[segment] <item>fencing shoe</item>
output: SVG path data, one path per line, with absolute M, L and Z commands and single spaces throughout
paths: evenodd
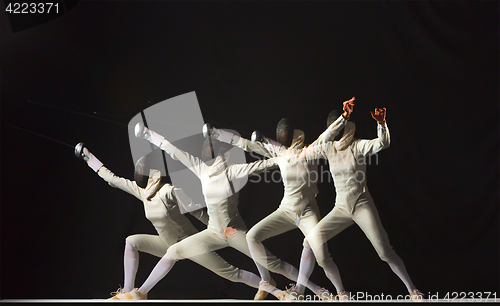
M 413 289 L 413 290 L 414 291 L 410 292 L 410 296 L 412 300 L 412 301 L 417 302 L 422 302 L 424 297 L 424 294 L 417 289 Z
M 349 292 L 344 290 L 339 292 L 336 297 L 336 300 L 340 302 L 346 302 L 350 301 L 350 294 Z
M 258 290 L 254 297 L 254 300 L 262 300 L 266 298 L 269 292 L 270 291 L 274 290 L 276 285 L 276 283 L 272 277 L 270 282 L 262 281 L 260 281 Z
M 321 300 L 326 301 L 331 301 L 331 302 L 335 301 L 335 295 L 334 295 L 331 293 L 325 288 L 321 288 L 318 294 L 317 295 Z
M 290 284 L 290 288 L 286 288 L 287 293 L 290 295 L 293 301 L 303 301 L 304 299 L 304 295 L 297 292 L 296 285 L 294 284 Z
M 147 294 L 143 294 L 139 292 L 137 288 L 134 288 L 133 290 L 127 293 L 126 293 L 119 289 L 120 293 L 117 292 L 117 294 L 108 300 L 115 300 L 113 301 L 123 300 L 127 301 L 127 300 L 131 301 L 136 300 L 147 300 Z
M 292 295 L 286 290 L 284 291 L 277 289 L 273 291 L 272 294 L 281 301 L 296 301 Z
M 123 287 L 122 289 L 121 287 L 117 289 L 117 291 L 109 293 L 113 296 L 112 297 L 107 299 L 108 300 L 119 300 L 119 299 L 115 297 L 120 294 L 125 293 L 123 289 Z

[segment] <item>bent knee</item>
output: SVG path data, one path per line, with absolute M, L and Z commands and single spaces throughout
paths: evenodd
M 328 267 L 332 262 L 333 264 L 333 259 L 330 257 L 326 257 L 328 258 L 318 259 L 317 258 L 317 262 L 320 267 L 324 269 L 324 268 Z
M 316 258 L 316 261 L 321 268 L 325 268 L 329 266 L 333 263 L 333 259 L 330 253 L 325 253 L 323 252 L 319 254 L 314 254 Z
M 221 271 L 214 272 L 220 276 L 233 282 L 243 282 L 241 271 L 239 268 L 232 267 L 231 269 L 225 269 Z
M 391 260 L 396 254 L 394 250 L 395 249 L 389 248 L 391 249 L 386 249 L 378 252 L 378 254 L 381 260 L 387 262 L 391 261 Z
M 246 238 L 248 242 L 259 242 L 263 241 L 263 239 L 262 235 L 260 235 L 259 231 L 253 230 L 252 229 L 246 233 Z
M 125 240 L 126 244 L 126 248 L 131 248 L 135 250 L 138 250 L 138 237 L 135 235 L 130 235 L 132 236 L 128 236 Z
M 304 238 L 303 243 L 303 247 L 305 247 L 311 249 L 311 247 L 307 239 L 308 238 Z
M 164 257 L 167 256 L 169 257 L 167 258 L 174 260 L 178 260 L 179 258 L 178 254 L 177 245 L 175 244 L 171 246 L 167 249 L 166 255 L 165 253 Z

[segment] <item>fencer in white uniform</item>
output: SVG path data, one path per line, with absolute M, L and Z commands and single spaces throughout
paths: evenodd
M 213 150 L 218 153 L 212 165 L 206 165 L 207 158 L 201 159 L 177 148 L 162 136 L 138 123 L 135 130 L 136 137 L 146 139 L 169 154 L 173 159 L 181 162 L 200 179 L 209 217 L 209 221 L 207 229 L 189 237 L 169 248 L 143 285 L 135 291 L 140 295 L 144 295 L 161 279 L 168 273 L 177 261 L 227 247 L 231 247 L 251 257 L 246 238 L 247 228 L 237 208 L 239 192 L 233 192 L 232 181 L 276 166 L 277 159 L 271 159 L 259 161 L 248 164 L 239 164 L 227 165 L 226 160 L 229 156 L 222 150 Z M 270 270 L 293 280 L 297 279 L 298 273 L 297 269 L 268 252 L 267 262 L 270 262 Z M 287 292 L 278 289 L 270 284 L 260 284 L 260 278 L 252 275 L 251 282 L 259 290 L 255 298 L 260 299 L 265 298 L 268 292 L 281 300 L 289 300 L 290 296 Z M 213 144 L 217 147 L 217 142 L 209 137 L 205 140 L 205 144 L 212 141 L 210 146 L 203 146 L 211 149 Z
M 413 284 L 400 257 L 394 251 L 389 241 L 387 233 L 383 227 L 377 210 L 366 185 L 366 166 L 368 157 L 390 146 L 390 135 L 385 119 L 386 109 L 377 108 L 371 115 L 377 122 L 377 138 L 371 140 L 359 139 L 354 138 L 355 126 L 351 121 L 346 124 L 342 138 L 338 141 L 334 141 L 329 129 L 319 136 L 315 144 L 304 149 L 301 155 L 309 161 L 319 158 L 328 159 L 331 174 L 333 178 L 336 192 L 335 207 L 315 227 L 306 237 L 316 257 L 318 264 L 323 267 L 329 264 L 330 258 L 323 258 L 323 246 L 330 239 L 354 223 L 360 227 L 372 244 L 381 259 L 387 262 L 393 271 L 404 283 L 413 299 L 419 300 L 424 296 Z
M 278 161 L 284 187 L 284 195 L 278 209 L 254 225 L 247 234 L 247 239 L 252 256 L 256 262 L 260 274 L 263 281 L 270 282 L 271 278 L 266 266 L 262 266 L 257 263 L 265 260 L 266 253 L 262 242 L 267 239 L 298 228 L 306 237 L 321 219 L 316 199 L 317 194 L 318 166 L 317 160 L 307 161 L 298 157 L 304 145 L 304 131 L 294 129 L 290 120 L 283 118 L 277 125 L 277 142 L 262 136 L 258 136 L 258 131 L 254 132 L 253 136 L 261 141 L 250 141 L 232 133 L 207 126 L 210 131 L 218 140 L 241 148 L 248 152 L 253 152 L 268 158 L 281 157 Z M 295 299 L 302 299 L 306 286 L 320 298 L 326 300 L 331 300 L 333 297 L 327 289 L 318 286 L 309 281 L 309 277 L 314 268 L 316 261 L 308 243 L 304 240 L 303 249 L 300 262 L 297 285 L 293 285 L 288 290 Z M 344 126 L 352 110 L 351 104 L 353 100 L 344 102 L 345 112 L 328 129 L 330 135 L 336 135 Z M 332 260 L 330 265 L 324 269 L 326 274 L 330 279 L 336 275 L 336 267 Z M 330 256 L 326 245 L 322 245 L 318 252 L 322 252 L 321 257 L 325 258 Z
M 138 234 L 127 237 L 124 255 L 124 270 L 125 278 L 124 287 L 117 290 L 109 300 L 129 300 L 146 299 L 148 295 L 139 293 L 135 286 L 135 277 L 138 269 L 139 259 L 139 251 L 151 254 L 157 257 L 163 257 L 172 246 L 190 236 L 199 233 L 186 216 L 180 213 L 179 204 L 184 206 L 184 208 L 206 225 L 210 222 L 206 208 L 191 210 L 195 205 L 181 189 L 165 182 L 165 177 L 159 169 L 164 167 L 155 167 L 151 160 L 156 158 L 151 156 L 155 151 L 162 152 L 161 150 L 154 150 L 149 156 L 145 156 L 137 161 L 134 181 L 119 177 L 104 166 L 82 143 L 76 146 L 77 156 L 85 160 L 92 169 L 111 186 L 127 192 L 143 202 L 146 218 L 151 221 L 159 235 Z M 241 282 L 258 289 L 259 279 L 257 275 L 238 268 L 228 263 L 215 252 L 206 252 L 197 256 L 190 256 L 189 259 L 212 271 L 218 275 L 234 282 Z M 141 173 L 149 173 L 149 175 L 141 175 Z

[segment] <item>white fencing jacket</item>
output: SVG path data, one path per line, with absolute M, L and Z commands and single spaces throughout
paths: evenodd
M 317 182 L 319 179 L 318 165 L 317 161 L 311 159 L 307 160 L 298 157 L 299 150 L 288 149 L 284 146 L 279 146 L 271 144 L 259 142 L 252 142 L 241 137 L 232 137 L 231 144 L 241 148 L 248 152 L 254 152 L 260 155 L 270 158 L 279 157 L 278 164 L 281 174 L 284 187 L 284 195 L 279 207 L 295 212 L 298 216 L 302 216 L 309 208 L 318 211 L 317 203 L 315 198 L 319 192 L 317 186 Z M 346 121 L 341 117 L 327 128 L 328 134 L 320 136 L 321 140 L 325 143 L 326 137 L 334 137 L 344 126 Z
M 160 148 L 165 151 L 175 160 L 179 160 L 187 167 L 200 179 L 209 217 L 208 228 L 218 233 L 223 234 L 228 226 L 236 229 L 247 230 L 244 222 L 240 215 L 237 207 L 238 203 L 239 191 L 232 195 L 230 181 L 240 179 L 249 175 L 258 173 L 267 169 L 276 167 L 277 159 L 271 159 L 259 161 L 247 164 L 236 164 L 227 166 L 219 156 L 212 166 L 208 166 L 202 160 L 183 151 L 171 144 L 168 140 L 164 139 L 160 144 Z
M 159 172 L 155 175 L 151 175 L 146 188 L 140 188 L 136 182 L 117 176 L 103 165 L 96 173 L 102 178 L 111 186 L 125 191 L 134 196 L 143 202 L 146 218 L 152 223 L 162 240 L 166 243 L 168 247 L 189 236 L 199 232 L 192 224 L 187 217 L 180 213 L 175 193 L 176 188 L 170 184 L 164 184 L 151 200 L 146 200 L 157 188 L 160 179 Z M 208 216 L 205 209 L 200 209 L 190 213 L 206 225 L 208 222 Z
M 350 145 L 345 149 L 341 151 L 337 150 L 335 145 L 336 141 L 327 141 L 333 137 L 328 134 L 328 130 L 323 133 L 320 139 L 315 142 L 316 144 L 308 147 L 305 154 L 306 159 L 309 160 L 320 158 L 327 158 L 329 162 L 331 174 L 333 178 L 336 190 L 336 204 L 353 213 L 355 209 L 356 202 L 360 195 L 368 191 L 366 183 L 366 166 L 368 162 L 368 156 L 376 153 L 390 146 L 390 137 L 389 130 L 386 124 L 382 125 L 377 123 L 377 131 L 378 137 L 372 140 L 358 139 L 354 139 Z

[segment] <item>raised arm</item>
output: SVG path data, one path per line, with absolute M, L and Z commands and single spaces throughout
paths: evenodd
M 311 145 L 312 146 L 320 144 L 323 144 L 329 141 L 333 141 L 336 135 L 340 134 L 339 133 L 345 125 L 347 121 L 342 115 L 330 125 Z
M 84 147 L 83 143 L 79 143 L 75 148 L 75 155 L 79 158 L 85 160 L 90 168 L 91 168 L 103 179 L 111 186 L 120 189 L 129 193 L 134 196 L 140 200 L 142 200 L 141 195 L 141 190 L 139 186 L 133 181 L 120 177 L 116 176 L 113 172 L 108 169 L 85 147 Z
M 107 167 L 102 166 L 97 173 L 100 177 L 104 179 L 109 185 L 113 187 L 118 188 L 133 195 L 140 200 L 142 200 L 141 195 L 141 191 L 140 187 L 135 183 L 137 182 L 131 180 L 116 176 L 113 172 L 106 168 Z
M 278 146 L 269 143 L 265 143 L 260 141 L 253 142 L 244 138 L 240 137 L 236 137 L 236 142 L 234 138 L 231 144 L 243 149 L 247 152 L 254 152 L 260 155 L 265 157 L 272 158 L 278 156 L 279 148 Z
M 333 141 L 335 137 L 344 127 L 351 114 L 353 111 L 355 96 L 349 100 L 343 102 L 343 109 L 344 111 L 342 115 L 337 118 L 334 122 L 330 124 L 327 128 L 311 145 L 323 144 L 329 141 Z
M 376 108 L 374 112 L 371 112 L 372 116 L 377 122 L 377 132 L 378 136 L 376 139 L 368 140 L 358 140 L 355 145 L 355 149 L 357 153 L 364 156 L 374 154 L 390 146 L 390 137 L 389 130 L 386 123 L 386 108 Z
M 198 158 L 184 151 L 179 149 L 168 141 L 161 135 L 151 130 L 146 127 L 141 123 L 137 123 L 135 127 L 135 136 L 139 138 L 145 139 L 149 141 L 156 146 L 160 148 L 169 154 L 173 159 L 181 162 L 197 176 L 200 177 L 202 168 L 204 167 L 204 163 Z

